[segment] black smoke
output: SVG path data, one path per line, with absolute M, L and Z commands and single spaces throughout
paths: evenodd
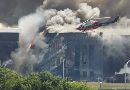
M 87 2 L 91 5 L 94 6 L 98 6 L 101 12 L 101 16 L 114 16 L 118 15 L 123 17 L 124 16 L 130 17 L 130 9 L 129 11 L 130 5 L 130 0 L 95 0 L 95 2 Z M 87 1 L 89 0 L 85 0 Z
M 21 18 L 21 17 L 29 14 L 35 12 L 35 11 L 37 7 L 43 4 L 43 6 L 45 9 L 50 9 L 54 8 L 52 9 L 62 10 L 66 8 L 72 9 L 75 10 L 78 8 L 78 4 L 81 2 L 87 2 L 88 4 L 93 6 L 94 7 L 99 7 L 99 8 L 101 11 L 101 16 L 114 16 L 118 15 L 121 16 L 125 16 L 130 17 L 130 13 L 129 8 L 130 8 L 129 3 L 130 5 L 130 0 L 45 0 L 47 1 L 43 0 L 0 0 L 0 22 L 10 24 L 8 25 L 12 25 L 17 24 L 19 18 Z M 43 3 L 43 1 L 45 1 L 44 4 Z
M 0 16 L 0 22 L 5 23 L 9 25 L 12 25 L 17 24 L 19 18 L 21 18 L 21 17 L 29 14 L 33 12 L 35 12 L 35 11 L 38 6 L 42 4 L 43 0 L 0 0 L 0 13 L 1 11 Z
M 78 6 L 79 0 L 45 0 L 43 3 L 43 7 L 46 9 L 53 9 L 62 10 L 68 8 L 73 10 L 77 10 L 78 8 Z

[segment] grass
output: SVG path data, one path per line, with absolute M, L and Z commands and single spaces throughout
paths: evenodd
M 88 82 L 87 85 L 95 88 L 108 89 L 125 89 L 125 83 L 101 83 L 101 84 L 97 82 Z M 130 83 L 127 83 L 126 85 L 126 89 L 130 89 Z

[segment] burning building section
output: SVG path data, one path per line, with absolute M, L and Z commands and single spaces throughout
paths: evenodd
M 104 37 L 110 38 L 106 35 L 106 32 L 99 32 L 98 34 L 92 35 L 95 32 L 89 32 L 85 33 L 79 32 L 70 32 L 68 33 L 46 33 L 45 38 L 46 36 L 46 41 L 48 44 L 48 49 L 46 53 L 47 54 L 41 53 L 45 51 L 45 49 L 40 49 L 41 60 L 39 64 L 34 62 L 35 63 L 31 65 L 37 64 L 39 66 L 36 68 L 32 68 L 36 70 L 39 68 L 41 70 L 46 70 L 50 71 L 55 74 L 60 76 L 63 77 L 63 76 L 74 80 L 84 80 L 95 81 L 99 79 L 100 78 L 105 79 L 103 78 L 114 76 L 115 72 L 119 72 L 120 70 L 124 65 L 126 61 L 130 58 L 129 53 L 130 53 L 129 42 L 130 44 L 129 38 L 130 38 L 129 34 L 125 32 L 123 33 L 120 32 L 120 36 L 116 38 L 116 35 L 113 36 L 109 35 L 111 38 L 112 43 L 108 43 L 108 39 Z M 1 56 L 2 60 L 8 60 L 7 56 L 10 55 L 11 51 L 13 51 L 17 48 L 18 48 L 18 40 L 19 35 L 17 32 L 13 33 L 6 33 L 2 32 L 1 35 L 1 45 L 7 43 L 9 43 L 8 46 L 4 45 L 5 48 L 1 47 Z M 27 62 L 26 59 L 30 58 L 30 53 L 32 53 L 32 55 L 37 52 L 38 49 L 34 49 L 38 47 L 34 47 L 33 53 L 29 51 L 26 52 L 28 53 L 23 52 L 28 55 L 23 57 L 25 57 L 25 61 L 23 61 L 23 65 L 21 60 L 20 58 L 22 67 L 19 67 L 24 70 L 26 66 L 24 63 Z M 22 47 L 19 52 L 19 50 L 15 53 L 13 53 L 19 56 L 17 57 L 21 57 L 18 55 L 24 55 L 23 53 L 19 54 L 22 52 Z M 7 48 L 11 49 L 10 53 L 5 53 L 4 52 Z M 15 63 L 19 60 L 15 57 L 17 61 L 14 60 Z M 117 40 L 117 44 L 114 45 L 114 41 L 115 43 Z M 111 33 L 111 30 L 107 32 Z M 22 73 L 26 73 L 23 70 Z M 7 55 L 3 55 L 2 53 L 3 53 Z M 5 58 L 2 56 L 6 56 L 6 58 Z M 28 64 L 30 65 L 28 61 L 27 66 Z M 116 32 L 117 31 L 113 32 L 116 33 Z M 5 50 L 3 51 L 2 50 L 3 49 Z M 19 65 L 19 63 L 16 64 Z M 6 35 L 7 37 L 4 36 Z
M 16 42 L 18 41 L 18 34 L 14 34 L 11 39 L 9 36 L 13 34 L 6 33 L 8 34 L 0 34 L 1 35 L 7 35 L 11 41 L 9 45 L 13 45 L 19 48 L 15 50 L 15 51 L 11 53 L 11 61 L 13 62 L 13 66 L 16 71 L 27 74 L 38 69 L 43 70 L 47 70 L 52 72 L 57 75 L 64 77 L 67 77 L 74 80 L 86 80 L 95 81 L 100 78 L 102 79 L 113 76 L 116 72 L 120 72 L 120 70 L 124 65 L 130 58 L 130 42 L 129 38 L 130 32 L 130 21 L 127 17 L 123 17 L 119 18 L 116 14 L 123 16 L 126 14 L 129 18 L 129 13 L 124 12 L 123 14 L 119 12 L 123 12 L 122 8 L 128 4 L 121 0 L 115 0 L 113 4 L 114 9 L 106 11 L 109 5 L 112 0 L 107 0 L 103 1 L 103 0 L 92 2 L 93 3 L 87 2 L 94 7 L 89 6 L 86 2 L 88 1 L 76 0 L 44 0 L 42 5 L 37 8 L 35 12 L 23 17 L 18 21 L 19 34 L 19 38 L 18 47 Z M 94 18 L 99 19 L 100 16 L 109 16 L 112 18 L 117 16 L 119 20 L 115 19 L 102 23 Z M 82 30 L 80 31 L 76 28 L 80 25 L 87 28 L 84 28 L 89 31 Z M 21 12 L 19 14 L 20 9 L 16 9 L 14 15 L 18 18 Z M 6 43 L 6 36 L 0 39 L 2 43 Z M 1 46 L 0 51 L 2 51 L 0 55 L 4 54 L 3 46 Z M 98 6 L 94 3 L 98 1 Z M 86 21 L 82 22 L 82 19 Z M 96 28 L 93 26 L 95 24 Z M 8 59 L 7 57 L 3 59 Z M 20 3 L 19 1 L 19 5 L 21 5 Z M 14 49 L 9 48 L 12 50 Z M 126 1 L 129 2 L 129 0 Z
M 41 69 L 44 70 L 48 70 L 58 75 L 59 75 L 63 76 L 63 62 L 64 64 L 64 76 L 70 78 L 74 80 L 93 80 L 95 76 L 96 77 L 102 77 L 103 73 L 103 52 L 101 51 L 103 47 L 102 46 L 99 40 L 95 39 L 95 37 L 91 37 L 85 33 L 79 33 L 74 32 L 76 33 L 61 33 L 57 36 L 56 37 L 54 32 L 47 35 L 47 38 L 51 39 L 50 40 L 49 49 L 41 65 L 42 66 Z M 55 38 L 53 38 L 54 36 L 55 36 Z
M 122 48 L 126 48 L 121 50 L 124 50 L 120 52 L 118 52 L 120 51 L 115 49 L 118 45 L 115 47 L 116 46 L 112 46 L 113 50 L 113 52 L 109 52 L 110 51 L 106 49 L 111 49 L 106 45 L 104 44 L 102 40 L 104 37 L 102 32 L 99 33 L 95 36 L 90 35 L 89 33 L 84 33 L 76 32 L 74 33 L 62 33 L 58 34 L 54 33 L 48 33 L 46 37 L 49 43 L 49 49 L 47 53 L 46 53 L 42 62 L 40 65 L 40 69 L 43 70 L 48 70 L 52 72 L 57 75 L 61 76 L 62 77 L 66 77 L 75 80 L 86 80 L 95 81 L 99 79 L 108 79 L 105 77 L 109 77 L 114 76 L 115 72 L 119 72 L 120 70 L 120 68 L 122 68 L 125 62 L 130 58 L 129 54 L 130 52 L 130 47 L 121 42 L 124 46 L 119 47 Z M 121 34 L 120 36 L 129 43 L 129 35 L 127 35 Z M 108 52 L 111 53 L 112 54 L 108 54 Z M 126 54 L 124 55 L 122 57 L 122 54 Z

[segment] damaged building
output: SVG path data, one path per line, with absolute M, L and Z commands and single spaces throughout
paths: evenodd
M 40 69 L 42 70 L 46 70 L 50 71 L 55 74 L 62 77 L 66 77 L 71 79 L 74 80 L 82 80 L 93 81 L 97 81 L 100 79 L 102 80 L 106 78 L 106 77 L 110 77 L 112 76 L 122 68 L 124 64 L 129 58 L 129 51 L 130 51 L 129 47 L 126 47 L 126 56 L 122 57 L 117 54 L 117 57 L 111 56 L 107 56 L 106 53 L 106 47 L 102 44 L 101 40 L 96 37 L 93 37 L 88 34 L 84 33 L 77 32 L 75 33 L 62 33 L 58 34 L 54 33 L 49 33 L 46 37 L 48 41 L 49 45 L 49 47 L 48 51 L 44 57 L 43 61 L 40 64 Z M 102 38 L 102 34 L 104 33 L 99 33 L 99 38 Z M 127 39 L 130 37 L 127 35 L 122 35 Z
M 33 68 L 37 71 L 38 69 L 43 70 L 47 70 L 55 74 L 56 75 L 74 80 L 79 80 L 96 81 L 100 79 L 105 80 L 103 79 L 107 79 L 110 77 L 114 76 L 115 72 L 119 72 L 121 68 L 123 68 L 125 63 L 130 59 L 130 36 L 125 33 L 120 35 L 123 37 L 123 38 L 125 42 L 126 43 L 121 45 L 123 45 L 123 49 L 121 49 L 121 52 L 115 51 L 114 51 L 116 56 L 115 56 L 112 54 L 108 56 L 107 53 L 107 48 L 100 39 L 103 37 L 103 33 L 99 33 L 98 36 L 92 36 L 88 33 L 76 32 L 71 32 L 69 33 L 58 33 L 60 34 L 54 33 L 47 33 L 45 37 L 46 37 L 46 41 L 49 45 L 48 50 L 44 56 L 43 60 L 39 63 L 41 64 L 36 65 L 36 69 L 35 67 Z M 19 34 L 16 29 L 15 31 L 8 30 L 8 32 L 4 31 L 5 32 L 0 32 L 0 59 L 2 64 L 4 61 L 9 59 L 12 51 L 14 51 L 17 47 L 18 49 Z M 123 55 L 120 55 L 120 53 L 123 53 Z M 36 52 L 35 49 L 34 52 Z M 124 43 L 124 42 L 120 42 L 123 43 Z
M 55 33 L 51 33 L 47 35 L 47 39 L 49 39 L 49 49 L 45 56 L 43 61 L 41 65 L 41 69 L 44 70 L 48 70 L 52 72 L 57 75 L 62 76 L 64 71 L 64 77 L 67 77 L 74 80 L 94 80 L 95 78 L 102 77 L 103 73 L 103 55 L 102 51 L 101 51 L 103 47 L 102 46 L 99 40 L 94 37 L 91 37 L 85 33 L 61 33 L 58 35 L 56 35 Z M 99 53 L 100 52 L 102 53 Z

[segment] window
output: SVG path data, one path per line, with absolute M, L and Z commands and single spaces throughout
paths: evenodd
M 87 77 L 87 72 L 85 71 L 83 71 L 83 77 Z

